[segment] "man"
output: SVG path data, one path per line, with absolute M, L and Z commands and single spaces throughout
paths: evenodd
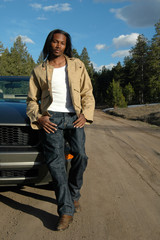
M 92 85 L 84 64 L 78 59 L 72 57 L 72 48 L 70 35 L 62 30 L 57 29 L 49 33 L 43 49 L 44 62 L 35 68 L 32 73 L 30 80 L 27 102 L 27 114 L 30 119 L 31 125 L 33 129 L 38 129 L 42 128 L 42 140 L 45 160 L 52 176 L 56 182 L 56 187 L 55 192 L 57 201 L 59 218 L 57 230 L 65 230 L 69 225 L 72 222 L 74 213 L 80 211 L 80 206 L 79 201 L 80 195 L 80 191 L 83 181 L 83 174 L 87 165 L 87 157 L 85 151 L 85 141 L 84 124 L 93 122 L 93 115 L 95 103 L 92 91 Z M 67 177 L 65 165 L 64 150 L 64 133 L 67 138 L 67 140 L 70 145 L 71 153 L 74 157 L 71 162 L 71 168 Z

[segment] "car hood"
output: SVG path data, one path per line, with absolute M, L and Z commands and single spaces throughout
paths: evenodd
M 26 114 L 26 103 L 14 102 L 0 102 L 0 113 L 1 117 L 0 118 L 0 124 L 8 125 L 9 124 L 20 124 L 24 125 L 29 124 L 29 119 Z

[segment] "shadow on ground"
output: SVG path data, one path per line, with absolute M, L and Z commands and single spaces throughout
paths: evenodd
M 56 204 L 56 200 L 47 196 L 46 196 L 39 194 L 27 191 L 22 187 L 9 187 L 3 187 L 5 188 L 0 188 L 0 193 L 1 191 L 0 197 L 0 201 L 6 205 L 14 209 L 31 215 L 36 217 L 41 220 L 44 226 L 49 229 L 55 232 L 58 219 L 58 216 L 55 215 L 43 210 L 32 206 L 27 204 L 22 203 L 18 201 L 12 199 L 7 196 L 5 196 L 4 197 L 3 192 L 13 192 L 13 193 L 22 195 L 28 197 L 43 201 L 48 202 L 54 204 Z M 41 188 L 48 190 L 54 190 L 49 186 L 44 186 Z

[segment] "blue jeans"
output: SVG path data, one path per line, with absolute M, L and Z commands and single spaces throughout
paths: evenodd
M 73 205 L 74 200 L 78 200 L 80 197 L 80 190 L 82 186 L 83 182 L 83 174 L 86 168 L 87 164 L 88 157 L 86 156 L 85 149 L 85 135 L 84 128 L 74 128 L 73 123 L 77 118 L 75 113 L 50 112 L 51 116 L 50 121 L 57 124 L 57 131 L 54 133 L 48 133 L 43 130 L 43 142 L 44 154 L 45 160 L 47 164 L 52 177 L 56 183 L 55 192 L 57 201 L 58 209 L 58 213 L 60 216 L 65 214 L 73 216 L 74 212 L 74 203 Z M 71 167 L 68 176 L 66 170 L 66 166 L 64 152 L 64 135 L 65 135 L 70 146 L 70 152 L 74 157 L 71 162 Z

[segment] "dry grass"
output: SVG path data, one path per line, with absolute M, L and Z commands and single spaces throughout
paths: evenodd
M 135 107 L 119 108 L 114 108 L 116 109 L 106 111 L 107 114 L 109 114 L 132 120 L 138 120 L 142 121 L 159 126 L 160 126 L 160 104 L 155 104 L 153 105 L 147 105 Z

